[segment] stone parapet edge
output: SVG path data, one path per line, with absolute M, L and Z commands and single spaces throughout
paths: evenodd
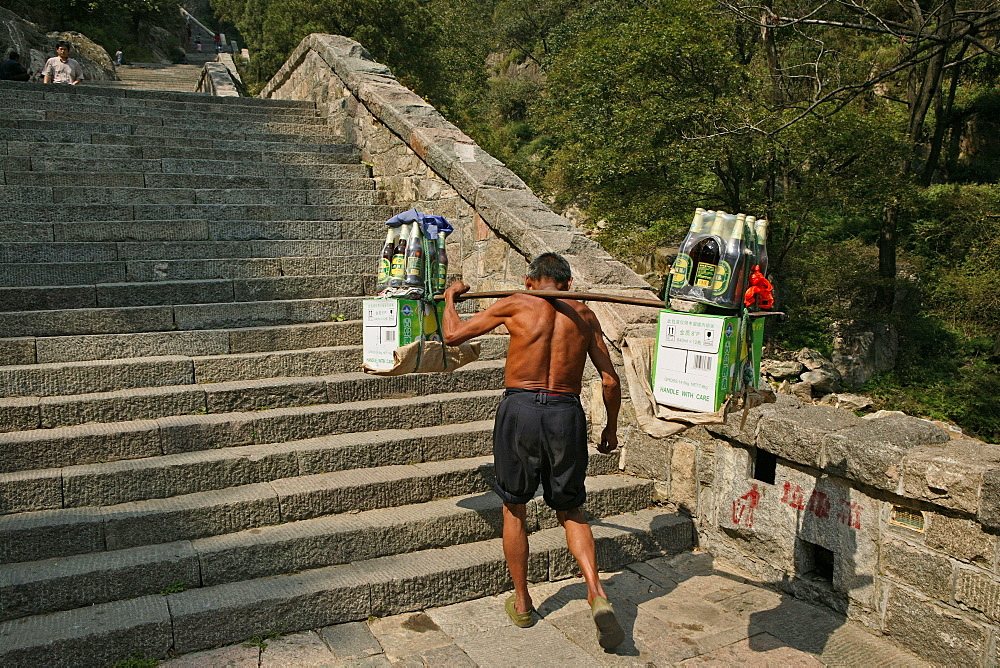
M 201 77 L 195 92 L 207 93 L 214 96 L 227 97 L 240 97 L 237 81 L 234 78 L 229 68 L 223 62 L 208 62 L 203 66 Z

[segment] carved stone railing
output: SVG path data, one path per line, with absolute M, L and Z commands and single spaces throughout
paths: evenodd
M 623 470 L 656 480 L 662 498 L 694 516 L 701 546 L 744 567 L 752 577 L 804 598 L 821 601 L 878 632 L 889 634 L 935 664 L 995 665 L 1000 638 L 1000 543 L 1000 447 L 965 438 L 930 422 L 898 414 L 861 417 L 842 409 L 804 404 L 786 395 L 776 403 L 731 415 L 725 425 L 693 428 L 667 439 L 652 438 L 638 428 L 627 402 L 620 431 Z M 576 288 L 651 297 L 647 283 L 541 202 L 520 179 L 372 59 L 360 44 L 343 37 L 316 34 L 306 37 L 260 95 L 264 97 L 314 100 L 339 138 L 357 145 L 390 202 L 446 216 L 456 227 L 447 247 L 455 269 L 477 289 L 521 287 L 528 260 L 543 251 L 561 252 L 572 263 Z M 617 365 L 627 336 L 652 336 L 656 313 L 651 309 L 594 304 Z M 584 397 L 594 423 L 602 420 L 599 400 Z

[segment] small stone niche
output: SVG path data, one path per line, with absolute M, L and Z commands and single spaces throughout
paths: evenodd
M 836 556 L 833 551 L 816 544 L 805 541 L 800 541 L 800 557 L 799 566 L 801 575 L 813 580 L 833 584 Z
M 751 474 L 753 479 L 770 484 L 775 484 L 776 474 L 777 458 L 775 454 L 756 448 L 751 463 Z

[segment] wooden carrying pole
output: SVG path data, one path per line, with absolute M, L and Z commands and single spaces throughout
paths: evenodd
M 652 307 L 661 309 L 666 308 L 666 304 L 660 300 L 607 294 L 550 290 L 508 290 L 506 291 L 495 291 L 467 292 L 457 296 L 455 301 L 462 301 L 472 299 L 503 298 L 517 294 L 527 294 L 543 298 L 572 299 L 582 301 L 595 301 L 617 303 L 640 306 Z M 436 295 L 434 299 L 440 301 L 444 299 L 444 295 Z
M 608 294 L 546 290 L 510 290 L 508 291 L 496 291 L 466 292 L 456 297 L 456 301 L 462 301 L 470 299 L 502 298 L 516 294 L 527 294 L 544 298 L 572 299 L 582 301 L 597 301 L 651 307 L 661 309 L 668 308 L 662 300 L 648 299 Z M 778 311 L 751 311 L 748 315 L 755 317 L 775 316 L 782 320 L 786 314 Z M 444 301 L 444 295 L 435 295 L 434 299 L 438 301 Z

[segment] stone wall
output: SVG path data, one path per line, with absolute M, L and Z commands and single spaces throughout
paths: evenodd
M 703 549 L 737 562 L 759 579 L 804 598 L 821 601 L 880 633 L 890 634 L 935 664 L 995 665 L 1000 645 L 1000 577 L 996 531 L 1000 530 L 1000 448 L 960 438 L 931 423 L 899 414 L 862 418 L 845 409 L 805 404 L 790 396 L 780 396 L 778 402 L 749 411 L 741 428 L 742 414 L 731 415 L 725 426 L 692 428 L 670 439 L 654 439 L 637 428 L 628 402 L 622 407 L 622 469 L 655 480 L 662 498 L 695 516 Z M 309 35 L 262 92 L 263 97 L 315 100 L 340 138 L 358 145 L 378 182 L 394 204 L 443 215 L 456 226 L 447 248 L 454 270 L 476 289 L 520 288 L 528 259 L 546 250 L 564 254 L 574 268 L 575 288 L 650 297 L 649 285 L 545 206 L 518 178 L 415 94 L 401 85 L 356 42 L 336 35 Z M 595 304 L 617 365 L 626 335 L 652 336 L 655 310 Z M 600 401 L 590 401 L 592 429 L 601 429 Z
M 1000 447 L 969 439 L 924 420 L 897 413 L 877 413 L 863 417 L 840 408 L 802 403 L 789 395 L 778 395 L 778 402 L 748 411 L 745 420 L 741 412 L 730 415 L 725 425 L 691 429 L 668 441 L 634 439 L 624 462 L 626 471 L 660 480 L 661 495 L 695 516 L 701 548 L 743 566 L 758 579 L 805 599 L 826 604 L 876 632 L 887 634 L 933 663 L 943 665 L 996 665 L 1000 616 L 1000 577 L 997 534 L 1000 527 Z

